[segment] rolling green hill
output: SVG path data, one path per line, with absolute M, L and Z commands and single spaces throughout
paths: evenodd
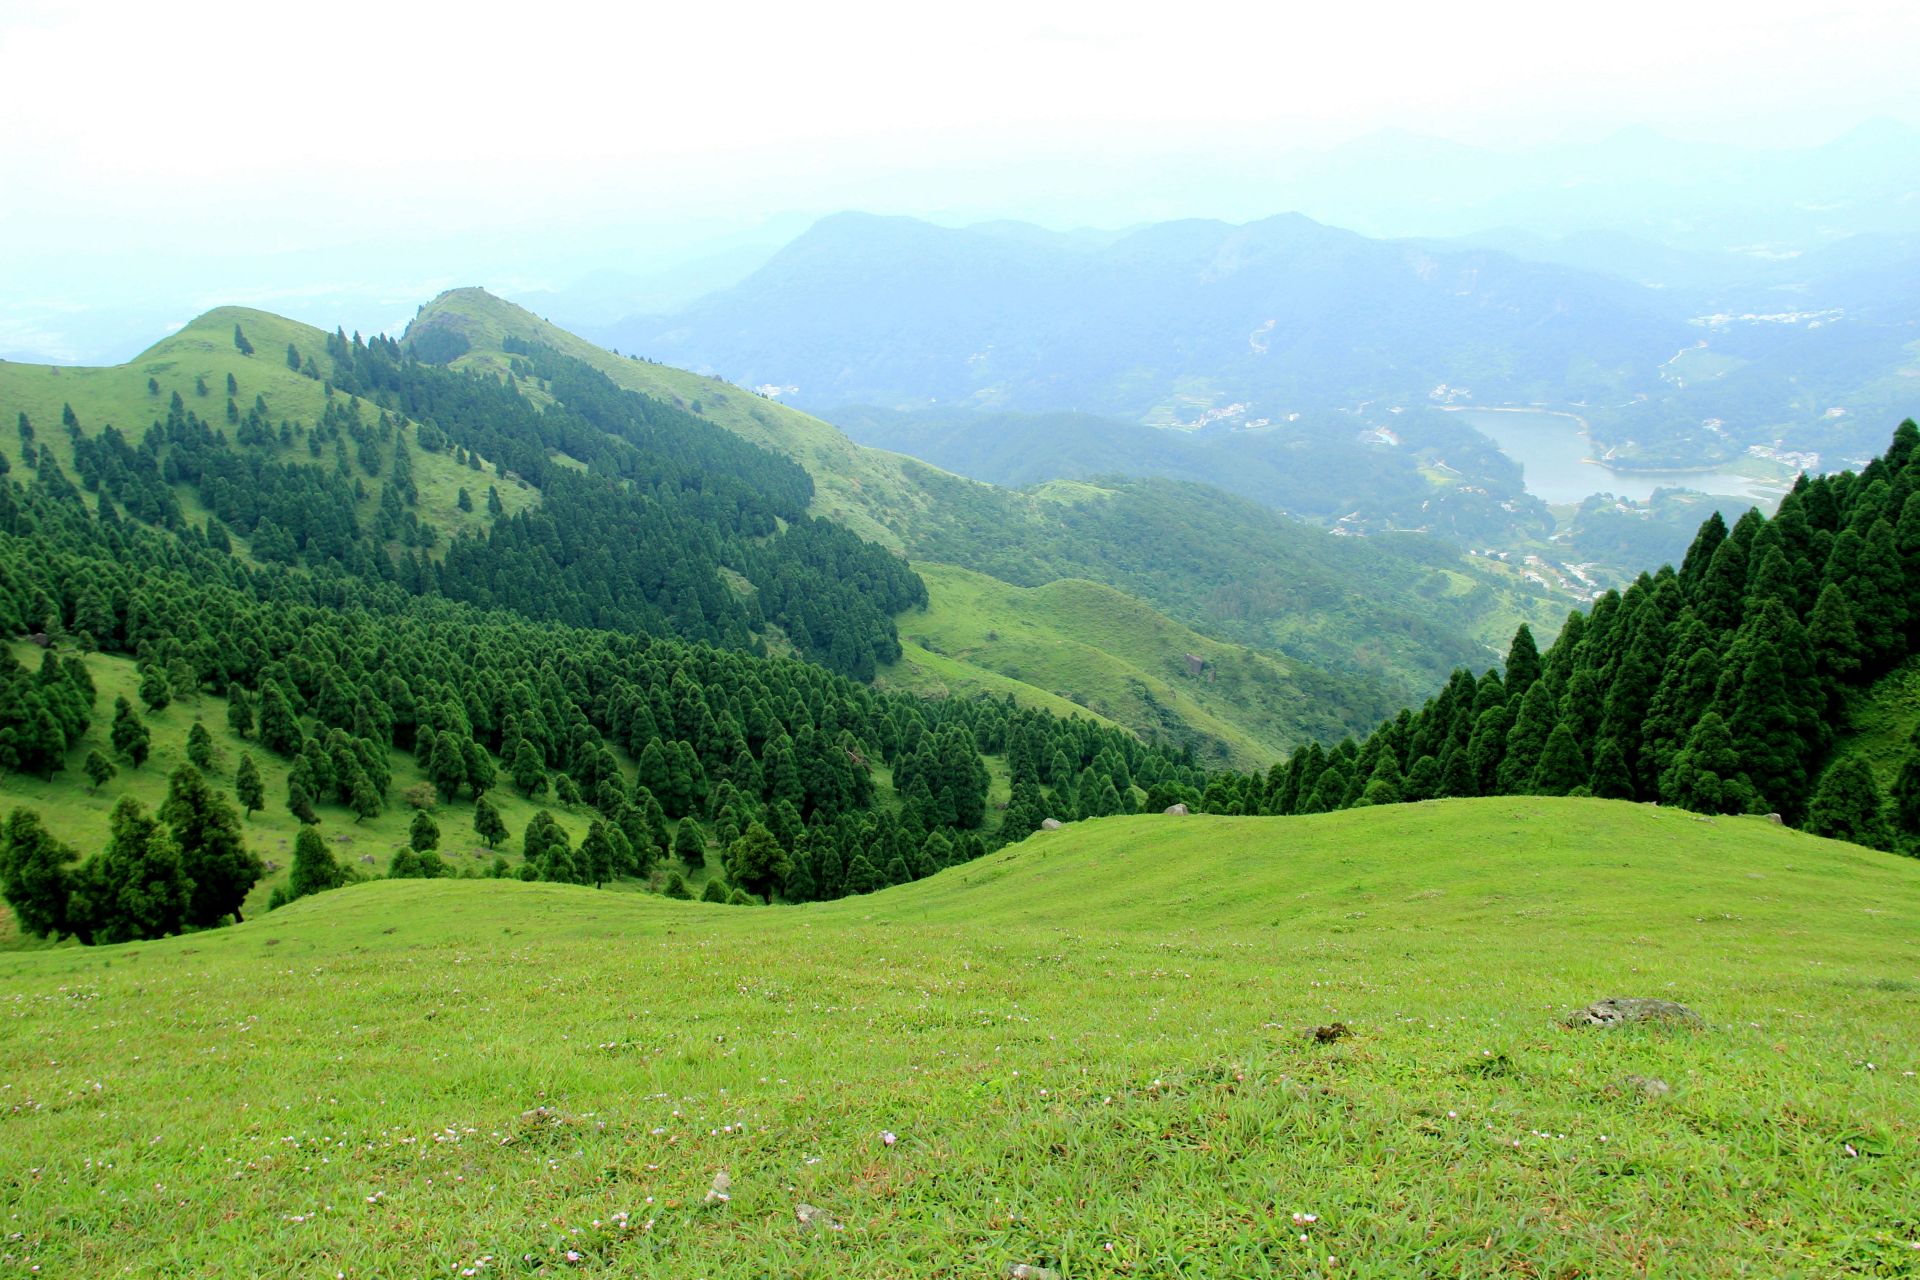
M 1197 757 L 1207 763 L 1257 768 L 1280 757 L 1306 736 L 1336 736 L 1343 731 L 1338 700 L 1343 692 L 1318 673 L 1246 648 L 1209 640 L 1129 596 L 1097 583 L 1066 578 L 1028 589 L 953 566 L 921 564 L 931 604 L 900 617 L 904 642 L 916 647 L 882 674 L 881 684 L 933 693 L 1000 692 L 1002 686 L 983 678 L 986 673 L 1051 692 L 1066 703 L 1128 726 L 1148 738 L 1194 742 Z M 1188 659 L 1205 664 L 1197 673 Z
M 499 882 L 382 882 L 325 894 L 234 929 L 127 946 L 0 955 L 0 1073 L 9 1224 L 0 1265 L 23 1274 L 663 1275 L 981 1276 L 1025 1265 L 1063 1276 L 1912 1275 L 1920 1264 L 1920 1089 L 1911 1028 L 1920 987 L 1920 864 L 1766 825 L 1601 801 L 1496 799 L 1402 806 L 1304 819 L 1136 818 L 1079 823 L 913 885 L 835 904 L 762 912 Z M 1613 995 L 1663 996 L 1698 1010 L 1703 1026 L 1568 1029 L 1567 1011 Z M 1309 1032 L 1336 1023 L 1351 1034 L 1322 1045 Z
M 52 450 L 64 468 L 72 470 L 72 445 L 61 426 L 63 406 L 71 405 L 84 433 L 91 437 L 110 424 L 135 441 L 152 421 L 165 417 L 170 396 L 177 392 L 191 409 L 213 422 L 222 419 L 229 374 L 237 385 L 236 405 L 244 412 L 260 397 L 270 420 L 312 423 L 320 417 L 327 403 L 326 379 L 334 373 L 324 331 L 260 310 L 224 306 L 208 312 L 124 365 L 93 368 L 0 362 L 0 406 L 8 420 L 0 426 L 0 450 L 15 467 L 21 462 L 19 437 L 11 430 L 14 414 L 25 412 L 36 427 L 36 443 Z M 457 500 L 459 488 L 475 484 L 470 471 L 444 455 L 423 451 L 414 462 L 421 520 L 448 534 L 483 531 L 489 521 L 484 510 L 460 510 Z M 503 483 L 497 487 L 507 513 L 520 512 L 538 501 L 538 493 L 527 486 Z M 289 345 L 314 364 L 315 378 L 288 367 Z M 278 461 L 302 460 L 305 453 L 290 447 L 266 446 Z M 252 356 L 244 355 L 232 340 L 237 325 L 254 348 Z M 180 497 L 191 514 L 204 515 L 183 485 Z M 361 503 L 363 517 L 375 509 L 371 494 Z

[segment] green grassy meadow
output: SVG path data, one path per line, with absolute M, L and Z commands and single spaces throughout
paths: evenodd
M 228 930 L 118 947 L 0 953 L 0 1273 L 54 1275 L 1000 1276 L 1019 1263 L 1070 1276 L 1920 1276 L 1920 863 L 1745 820 L 1579 799 L 1434 802 L 1295 819 L 1134 817 L 1075 824 L 915 884 L 829 904 L 743 910 L 571 887 L 482 881 L 374 882 L 318 896 Z M 1699 1010 L 1703 1027 L 1569 1030 L 1566 1011 L 1606 995 L 1663 996 Z M 1320 1045 L 1309 1029 L 1336 1021 L 1352 1036 Z
M 1252 770 L 1286 754 L 1295 744 L 1293 730 L 1309 696 L 1293 685 L 1285 660 L 1206 638 L 1132 597 L 1100 584 L 1070 578 L 1027 589 L 951 565 L 918 564 L 916 568 L 928 586 L 930 606 L 897 619 L 903 639 L 915 647 L 882 674 L 881 685 L 926 693 L 1002 693 L 1012 681 L 1048 696 L 1015 695 L 1016 700 L 1063 714 L 1092 712 L 1150 739 L 1198 736 L 1209 745 L 1196 753 L 1207 762 Z M 1191 676 L 1184 660 L 1191 653 L 1214 666 L 1214 680 Z

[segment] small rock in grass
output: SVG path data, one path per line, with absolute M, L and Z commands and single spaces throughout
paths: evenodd
M 1781 813 L 1769 813 L 1765 815 L 1767 821 L 1774 825 L 1784 825 L 1784 821 Z
M 1008 1266 L 1007 1273 L 1009 1280 L 1059 1280 L 1057 1272 L 1047 1268 L 1029 1264 L 1015 1263 Z
M 1665 1096 L 1671 1091 L 1670 1086 L 1663 1079 L 1638 1075 L 1628 1075 L 1621 1080 L 1620 1086 L 1623 1091 L 1630 1091 L 1649 1099 Z
M 1310 1036 L 1317 1044 L 1331 1044 L 1352 1036 L 1353 1032 L 1349 1026 L 1343 1022 L 1335 1022 L 1330 1024 L 1316 1026 L 1311 1029 Z
M 1051 831 L 1060 829 L 1062 825 L 1059 820 L 1052 818 L 1045 818 L 1040 825 L 1040 829 L 1044 831 Z
M 720 1170 L 715 1175 L 711 1186 L 705 1196 L 705 1205 L 723 1204 L 729 1201 L 731 1182 L 729 1174 L 724 1170 Z
M 1639 1022 L 1672 1022 L 1698 1024 L 1703 1020 L 1694 1011 L 1676 1002 L 1652 998 L 1607 998 L 1595 1002 L 1571 1014 L 1565 1023 L 1573 1027 L 1609 1027 Z
M 795 1210 L 798 1221 L 803 1230 L 838 1229 L 839 1224 L 828 1211 L 805 1203 L 798 1203 Z
M 1178 816 L 1186 816 L 1190 815 L 1190 809 L 1185 803 L 1176 803 L 1163 810 L 1164 814 Z

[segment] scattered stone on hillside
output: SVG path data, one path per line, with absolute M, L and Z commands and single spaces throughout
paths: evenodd
M 1030 1264 L 1016 1263 L 1009 1265 L 1006 1273 L 1010 1280 L 1059 1280 L 1058 1273 L 1051 1269 Z
M 1335 1022 L 1330 1024 L 1320 1025 L 1311 1028 L 1310 1035 L 1317 1044 L 1331 1044 L 1353 1036 L 1352 1029 L 1343 1022 Z
M 795 1213 L 802 1230 L 810 1231 L 822 1229 L 841 1230 L 843 1225 L 826 1210 L 803 1202 L 796 1205 Z
M 376 860 L 372 854 L 363 854 L 360 859 L 363 864 L 370 865 L 374 865 Z
M 263 861 L 264 873 L 271 874 L 280 870 L 280 864 L 276 861 L 270 859 Z
M 1186 816 L 1190 814 L 1190 809 L 1185 803 L 1176 803 L 1167 807 L 1163 812 L 1167 815 Z
M 1652 998 L 1616 998 L 1599 1000 L 1571 1014 L 1566 1021 L 1570 1027 L 1608 1027 L 1638 1022 L 1675 1022 L 1697 1024 L 1703 1020 L 1694 1011 L 1676 1002 Z
M 709 1206 L 727 1203 L 730 1199 L 730 1191 L 731 1183 L 730 1176 L 724 1169 L 716 1172 L 711 1185 L 705 1196 L 704 1203 Z
M 1059 820 L 1052 818 L 1045 818 L 1040 825 L 1040 829 L 1046 831 L 1051 831 L 1060 829 L 1062 824 Z
M 1784 825 L 1784 820 L 1780 813 L 1774 812 L 1765 815 L 1767 821 L 1775 825 Z
M 1615 1087 L 1616 1092 L 1633 1093 L 1648 1099 L 1658 1098 L 1667 1095 L 1671 1090 L 1667 1082 L 1656 1077 L 1636 1075 L 1624 1076 Z

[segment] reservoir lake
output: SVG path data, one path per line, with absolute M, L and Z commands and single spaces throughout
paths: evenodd
M 1521 466 L 1527 491 L 1549 504 L 1576 503 L 1595 493 L 1609 493 L 1626 500 L 1645 501 L 1659 488 L 1686 488 L 1711 495 L 1738 498 L 1769 510 L 1785 488 L 1723 469 L 1660 471 L 1616 470 L 1587 460 L 1597 454 L 1582 420 L 1570 414 L 1539 410 L 1456 409 L 1451 412 L 1494 441 L 1502 452 Z

